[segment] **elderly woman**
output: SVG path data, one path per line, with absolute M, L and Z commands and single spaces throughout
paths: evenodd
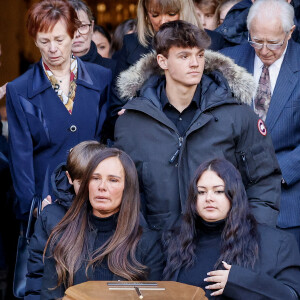
M 56 299 L 63 296 L 65 288 L 90 280 L 160 280 L 162 272 L 162 254 L 157 233 L 143 228 L 139 224 L 140 204 L 137 172 L 134 164 L 127 154 L 117 149 L 107 148 L 94 155 L 89 162 L 81 182 L 79 191 L 67 213 L 52 232 L 47 243 L 45 253 L 45 263 L 41 295 L 41 299 Z
M 83 63 L 80 59 L 73 56 L 71 51 L 73 38 L 81 24 L 77 19 L 76 12 L 68 2 L 63 0 L 44 0 L 33 5 L 28 12 L 27 28 L 29 33 L 33 38 L 41 53 L 41 60 L 25 73 L 7 86 L 7 111 L 10 134 L 9 140 L 11 159 L 10 163 L 14 187 L 17 196 L 18 206 L 17 212 L 18 218 L 26 219 L 33 196 L 38 195 L 45 196 L 49 194 L 50 186 L 49 176 L 57 165 L 66 160 L 69 150 L 75 145 L 84 140 L 99 140 L 105 115 L 104 107 L 107 100 L 111 78 L 111 71 L 94 64 Z
M 247 197 L 240 174 L 231 163 L 223 159 L 216 159 L 200 165 L 191 183 L 185 213 L 180 228 L 176 227 L 166 238 L 168 247 L 167 254 L 167 263 L 164 273 L 165 280 L 173 280 L 201 287 L 206 289 L 207 297 L 222 295 L 217 299 L 279 299 L 298 299 L 300 292 L 300 257 L 294 237 L 284 232 L 257 224 L 250 211 Z
M 97 51 L 97 46 L 93 40 L 93 36 L 94 20 L 92 12 L 88 5 L 84 1 L 80 0 L 68 0 L 71 5 L 75 10 L 77 14 L 77 17 L 81 23 L 81 24 L 77 31 L 76 31 L 72 46 L 72 51 L 74 55 L 80 57 L 81 60 L 98 64 L 102 66 L 110 69 L 113 74 L 116 65 L 116 61 L 111 59 Z
M 144 55 L 152 51 L 152 43 L 154 35 L 162 24 L 170 21 L 181 20 L 186 21 L 202 29 L 202 25 L 200 20 L 196 13 L 193 0 L 139 0 L 137 11 L 137 34 L 135 33 L 125 36 L 122 49 L 121 49 L 117 63 L 115 75 L 117 76 L 119 73 L 127 69 L 134 64 Z M 115 89 L 113 88 L 110 109 L 110 116 L 114 119 L 124 104 L 124 99 L 120 99 Z M 210 49 L 215 50 L 219 50 L 223 48 L 224 42 L 223 37 L 219 34 L 209 30 L 206 31 L 211 38 L 211 42 Z

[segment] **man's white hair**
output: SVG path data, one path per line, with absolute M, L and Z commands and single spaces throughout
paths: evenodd
M 247 27 L 250 32 L 251 24 L 256 17 L 267 22 L 271 18 L 276 18 L 277 15 L 281 19 L 282 27 L 285 32 L 289 32 L 294 24 L 294 7 L 285 0 L 256 0 L 250 9 L 248 14 L 247 21 Z

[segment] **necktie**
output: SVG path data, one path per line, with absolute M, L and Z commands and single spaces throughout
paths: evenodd
M 254 100 L 254 109 L 255 111 L 262 120 L 265 121 L 271 98 L 271 88 L 269 72 L 268 67 L 264 65 L 262 69 L 262 72 L 260 77 L 257 91 L 256 96 Z

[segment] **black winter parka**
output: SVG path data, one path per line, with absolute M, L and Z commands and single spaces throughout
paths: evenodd
M 115 131 L 115 146 L 120 148 L 130 155 L 136 165 L 143 195 L 145 217 L 150 227 L 157 229 L 166 229 L 180 216 L 184 209 L 189 183 L 196 169 L 202 162 L 216 158 L 225 158 L 235 165 L 241 173 L 253 212 L 258 222 L 265 223 L 271 226 L 275 226 L 278 213 L 280 196 L 280 171 L 271 140 L 262 123 L 248 105 L 241 102 L 251 102 L 254 89 L 252 76 L 236 65 L 231 60 L 220 54 L 206 51 L 206 60 L 205 73 L 201 80 L 201 103 L 185 135 L 181 137 L 172 121 L 163 113 L 160 100 L 160 93 L 165 81 L 164 76 L 154 75 L 159 71 L 155 58 L 155 54 L 149 55 L 140 61 L 133 67 L 121 74 L 118 85 L 122 97 L 133 97 L 139 89 L 138 96 L 129 101 L 124 107 L 127 111 L 117 119 Z M 227 81 L 220 71 L 227 77 Z
M 56 168 L 51 177 L 51 182 L 54 195 L 57 197 L 55 203 L 52 204 L 45 207 L 35 225 L 35 229 L 30 241 L 29 250 L 29 258 L 27 264 L 28 271 L 27 276 L 24 300 L 34 300 L 40 299 L 40 293 L 44 271 L 43 254 L 44 248 L 52 230 L 64 216 L 71 205 L 75 194 L 73 187 L 69 182 L 66 173 L 66 165 L 63 163 Z

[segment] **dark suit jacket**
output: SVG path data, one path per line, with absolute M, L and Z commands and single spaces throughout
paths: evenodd
M 26 220 L 32 198 L 35 194 L 43 196 L 50 192 L 50 176 L 57 165 L 66 160 L 69 150 L 77 144 L 86 140 L 100 139 L 100 134 L 105 116 L 104 105 L 107 100 L 111 78 L 111 71 L 95 64 L 84 63 L 78 58 L 78 73 L 76 93 L 73 110 L 71 116 L 54 91 L 43 69 L 41 60 L 25 73 L 7 85 L 7 112 L 9 128 L 10 164 L 11 172 L 18 203 L 17 217 Z
M 241 267 L 236 265 L 232 265 L 224 291 L 222 295 L 216 298 L 212 296 L 212 299 L 234 299 L 261 300 L 265 299 L 280 300 L 286 299 L 293 300 L 297 300 L 300 293 L 300 256 L 297 244 L 295 238 L 291 234 L 263 225 L 258 225 L 258 231 L 260 239 L 259 250 L 259 258 L 255 264 L 254 269 Z M 179 268 L 174 274 L 171 280 L 177 281 L 180 270 Z M 205 257 L 198 257 L 199 260 L 205 260 Z
M 290 39 L 289 43 L 277 80 L 266 119 L 266 124 L 268 131 L 271 136 L 282 173 L 286 184 L 282 185 L 282 193 L 280 211 L 278 221 L 278 226 L 284 228 L 300 226 L 300 60 L 299 58 L 300 48 L 299 44 Z M 234 59 L 237 64 L 245 68 L 253 74 L 255 53 L 254 49 L 248 43 L 242 45 L 221 50 L 222 53 Z

